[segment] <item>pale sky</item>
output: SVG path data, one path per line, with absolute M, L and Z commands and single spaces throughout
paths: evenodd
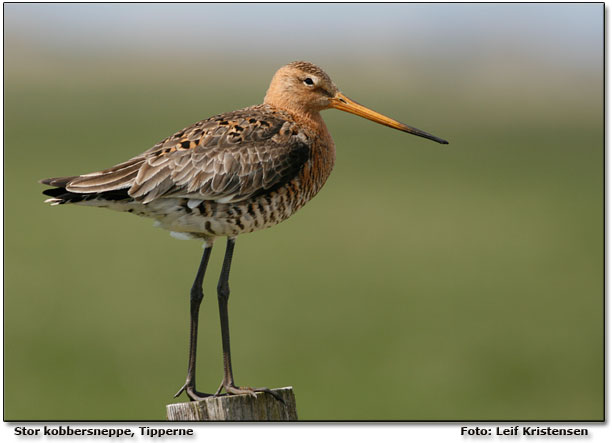
M 86 52 L 135 53 L 169 57 L 180 54 L 222 53 L 230 57 L 246 56 L 265 58 L 267 54 L 284 55 L 289 58 L 298 53 L 307 58 L 323 55 L 348 58 L 373 55 L 392 56 L 400 50 L 404 55 L 460 58 L 510 54 L 549 59 L 561 63 L 600 63 L 603 45 L 603 6 L 599 4 L 5 4 L 5 44 L 8 50 L 16 43 L 39 47 L 52 52 Z

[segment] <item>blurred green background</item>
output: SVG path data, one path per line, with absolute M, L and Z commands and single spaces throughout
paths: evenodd
M 189 293 L 202 250 L 198 241 L 176 241 L 149 220 L 93 208 L 43 205 L 41 178 L 91 172 L 128 159 L 194 121 L 260 102 L 276 68 L 296 59 L 307 59 L 323 67 L 347 96 L 399 120 L 450 140 L 446 147 L 332 110 L 323 114 L 337 145 L 337 166 L 322 192 L 293 218 L 277 227 L 238 238 L 231 278 L 230 314 L 235 375 L 238 384 L 271 387 L 294 386 L 301 420 L 603 420 L 603 4 L 260 5 L 119 5 L 5 4 L 4 162 L 4 420 L 164 420 L 166 406 L 186 378 Z M 198 354 L 198 389 L 214 392 L 223 374 L 216 288 L 224 241 L 217 242 L 207 275 Z

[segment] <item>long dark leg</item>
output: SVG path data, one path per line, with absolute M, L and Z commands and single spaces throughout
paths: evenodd
M 203 280 L 212 249 L 212 243 L 206 243 L 202 257 L 190 294 L 190 337 L 189 356 L 188 371 L 186 381 L 182 388 L 176 393 L 174 397 L 178 397 L 184 390 L 191 400 L 198 400 L 211 395 L 198 392 L 195 388 L 195 378 L 196 360 L 198 325 L 200 304 L 203 298 L 203 292 L 202 288 Z
M 228 237 L 227 246 L 217 289 L 222 339 L 223 358 L 224 374 L 222 384 L 214 395 L 219 395 L 223 387 L 228 394 L 247 394 L 255 396 L 255 392 L 268 392 L 280 401 L 284 403 L 282 399 L 268 389 L 264 388 L 235 387 L 231 361 L 229 324 L 228 311 L 228 303 L 230 291 L 229 286 L 229 276 L 235 243 L 235 238 Z
M 228 237 L 225 255 L 219 280 L 217 289 L 222 341 L 224 374 L 222 384 L 225 387 L 229 386 L 233 388 L 234 382 L 231 361 L 228 308 L 228 303 L 230 291 L 229 286 L 229 276 L 235 243 L 235 239 Z

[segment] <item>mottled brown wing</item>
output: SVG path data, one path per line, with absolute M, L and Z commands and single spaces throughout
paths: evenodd
M 218 116 L 197 123 L 164 140 L 139 156 L 107 170 L 67 179 L 64 185 L 61 178 L 44 181 L 49 184 L 62 183 L 66 190 L 79 193 L 104 192 L 127 188 L 130 196 L 146 203 L 161 197 L 180 197 L 227 202 L 240 201 L 260 192 L 267 190 L 291 180 L 308 160 L 310 155 L 311 137 L 285 114 L 260 106 Z

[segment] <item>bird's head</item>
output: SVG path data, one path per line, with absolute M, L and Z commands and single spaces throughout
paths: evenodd
M 275 73 L 265 98 L 264 102 L 282 107 L 296 108 L 303 112 L 318 112 L 331 107 L 331 100 L 339 93 L 338 89 L 327 74 L 320 68 L 308 62 L 297 61 L 282 67 Z
M 442 144 L 449 144 L 446 140 L 441 139 L 426 132 L 399 122 L 361 105 L 342 94 L 330 78 L 322 69 L 311 63 L 302 61 L 296 61 L 282 67 L 275 73 L 265 97 L 264 103 L 279 107 L 291 111 L 306 114 L 317 113 L 325 109 L 334 108 L 357 115 L 383 125 L 435 141 Z

